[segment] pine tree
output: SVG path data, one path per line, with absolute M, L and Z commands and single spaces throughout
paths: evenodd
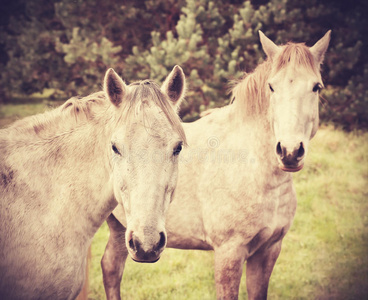
M 161 82 L 176 63 L 184 68 L 184 70 L 189 76 L 188 80 L 189 84 L 189 91 L 187 95 L 187 102 L 181 110 L 184 115 L 189 113 L 194 114 L 198 113 L 197 109 L 200 104 L 200 98 L 196 97 L 198 93 L 204 95 L 203 84 L 201 77 L 201 71 L 209 65 L 208 47 L 203 41 L 203 31 L 196 19 L 198 15 L 203 13 L 205 0 L 198 1 L 192 0 L 188 0 L 182 9 L 182 13 L 178 22 L 175 28 L 175 33 L 169 30 L 166 34 L 165 39 L 161 39 L 161 34 L 156 31 L 152 32 L 152 45 L 149 50 L 139 51 L 138 47 L 133 47 L 133 54 L 126 59 L 126 63 L 129 65 L 131 70 L 140 78 L 149 77 Z M 129 77 L 133 74 L 127 74 Z
M 180 10 L 179 6 L 182 1 L 162 0 L 135 1 L 131 0 L 120 3 L 113 0 L 100 1 L 96 0 L 86 1 L 81 0 L 71 1 L 53 1 L 39 0 L 31 1 L 19 0 L 24 8 L 24 15 L 13 17 L 0 32 L 1 41 L 5 43 L 4 49 L 7 53 L 4 70 L 0 75 L 0 85 L 3 89 L 4 97 L 9 97 L 15 93 L 28 94 L 48 88 L 53 88 L 59 96 L 64 97 L 79 94 L 84 95 L 101 89 L 101 82 L 107 68 L 114 67 L 118 72 L 125 71 L 124 60 L 131 52 L 133 45 L 141 49 L 151 46 L 151 31 L 159 27 L 163 32 L 175 22 L 175 16 Z M 173 14 L 171 22 L 165 15 L 168 11 Z

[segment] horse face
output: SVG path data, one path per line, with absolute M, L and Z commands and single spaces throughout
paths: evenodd
M 133 259 L 139 261 L 156 261 L 166 244 L 165 219 L 167 210 L 176 186 L 178 170 L 178 156 L 180 152 L 182 143 L 178 135 L 172 135 L 170 125 L 160 115 L 155 107 L 144 108 L 147 114 L 158 114 L 150 125 L 144 124 L 142 120 L 133 123 L 128 131 L 120 135 L 115 135 L 112 140 L 112 156 L 114 175 L 115 194 L 120 196 L 125 211 L 127 222 L 127 247 Z
M 161 89 L 155 90 L 154 83 L 147 81 L 123 87 L 118 80 L 119 87 L 111 87 L 117 91 L 126 89 L 126 93 L 131 95 L 134 105 L 130 107 L 131 112 L 126 120 L 120 122 L 112 136 L 110 148 L 113 172 L 114 188 L 116 198 L 124 207 L 126 219 L 126 246 L 131 256 L 135 261 L 144 262 L 154 262 L 158 260 L 166 244 L 165 218 L 176 186 L 178 171 L 178 156 L 186 137 L 174 126 L 182 127 L 171 105 L 179 104 L 184 88 L 184 76 L 180 68 L 176 66 Z M 151 95 L 159 97 L 162 104 L 164 100 L 172 103 L 166 106 L 167 113 L 163 113 L 164 106 L 159 107 L 159 101 L 150 99 Z M 175 124 L 172 120 L 173 116 L 177 119 Z
M 319 93 L 323 85 L 319 71 L 319 67 L 323 60 L 324 53 L 327 49 L 330 38 L 330 31 L 325 36 L 312 47 L 308 49 L 305 45 L 296 44 L 279 47 L 261 33 L 261 43 L 266 53 L 273 64 L 273 68 L 268 81 L 268 87 L 270 95 L 269 113 L 276 140 L 275 153 L 281 169 L 285 171 L 294 172 L 301 170 L 304 164 L 304 159 L 307 153 L 309 141 L 315 134 L 318 128 L 319 118 L 318 111 Z
M 285 171 L 299 171 L 304 166 L 304 159 L 307 152 L 309 140 L 313 137 L 317 130 L 319 120 L 318 111 L 319 91 L 323 84 L 318 80 L 317 76 L 310 76 L 302 74 L 296 74 L 292 72 L 288 74 L 288 70 L 283 70 L 270 80 L 269 87 L 271 91 L 270 102 L 270 112 L 271 120 L 276 140 L 276 144 L 275 151 L 281 168 Z

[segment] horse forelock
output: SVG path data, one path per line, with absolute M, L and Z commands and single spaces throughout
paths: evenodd
M 307 46 L 303 43 L 289 43 L 281 47 L 283 48 L 281 51 L 275 58 L 273 65 L 273 72 L 277 73 L 278 72 L 287 67 L 298 69 L 304 69 L 308 71 L 312 72 L 317 75 L 319 74 L 319 68 L 312 54 Z
M 153 81 L 149 80 L 145 80 L 143 81 L 135 82 L 129 85 L 129 89 L 128 94 L 126 99 L 124 99 L 125 103 L 122 109 L 126 112 L 120 116 L 120 121 L 123 117 L 124 122 L 131 123 L 137 116 L 139 111 L 143 111 L 142 116 L 143 118 L 147 118 L 149 114 L 143 113 L 148 104 L 152 103 L 158 107 L 162 111 L 172 127 L 172 128 L 179 136 L 182 141 L 186 144 L 186 137 L 182 125 L 178 116 L 172 107 L 167 96 L 162 92 L 159 85 Z

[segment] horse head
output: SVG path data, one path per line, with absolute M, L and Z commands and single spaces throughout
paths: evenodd
M 186 142 L 185 135 L 176 111 L 183 97 L 185 89 L 185 79 L 183 71 L 176 65 L 163 84 L 161 88 L 154 81 L 146 80 L 126 85 L 122 79 L 111 69 L 107 71 L 104 82 L 104 90 L 115 111 L 115 127 L 111 136 L 110 152 L 113 175 L 114 194 L 119 203 L 123 205 L 125 212 L 127 227 L 125 238 L 127 248 L 133 260 L 141 262 L 153 262 L 158 260 L 166 244 L 165 217 L 175 189 L 178 175 L 178 156 L 183 146 Z
M 267 87 L 269 95 L 269 114 L 270 120 L 275 136 L 275 152 L 281 169 L 285 171 L 294 172 L 301 170 L 304 164 L 304 159 L 307 152 L 310 139 L 314 136 L 318 128 L 319 118 L 318 111 L 319 95 L 320 91 L 323 87 L 320 71 L 320 66 L 323 61 L 324 55 L 328 47 L 330 39 L 330 30 L 314 46 L 309 48 L 303 44 L 299 44 L 289 43 L 283 46 L 277 46 L 260 31 L 260 38 L 262 46 L 272 66 L 271 71 L 268 78 Z

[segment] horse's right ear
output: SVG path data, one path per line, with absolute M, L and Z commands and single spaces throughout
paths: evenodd
M 268 58 L 272 60 L 275 55 L 279 50 L 279 47 L 272 41 L 261 31 L 259 30 L 260 41 L 262 45 L 262 47 Z
M 104 91 L 106 94 L 108 98 L 115 106 L 119 106 L 122 101 L 124 96 L 126 92 L 126 85 L 124 82 L 111 67 L 106 73 L 105 75 L 104 82 Z
M 326 52 L 330 41 L 331 35 L 331 30 L 329 30 L 315 45 L 310 48 L 311 53 L 312 53 L 316 60 L 319 64 L 322 64 L 324 57 L 325 52 Z
M 181 67 L 177 65 L 176 65 L 166 79 L 163 84 L 161 88 L 161 89 L 169 98 L 174 108 L 177 109 L 180 105 L 182 99 L 184 98 L 186 86 L 185 76 L 183 71 Z

